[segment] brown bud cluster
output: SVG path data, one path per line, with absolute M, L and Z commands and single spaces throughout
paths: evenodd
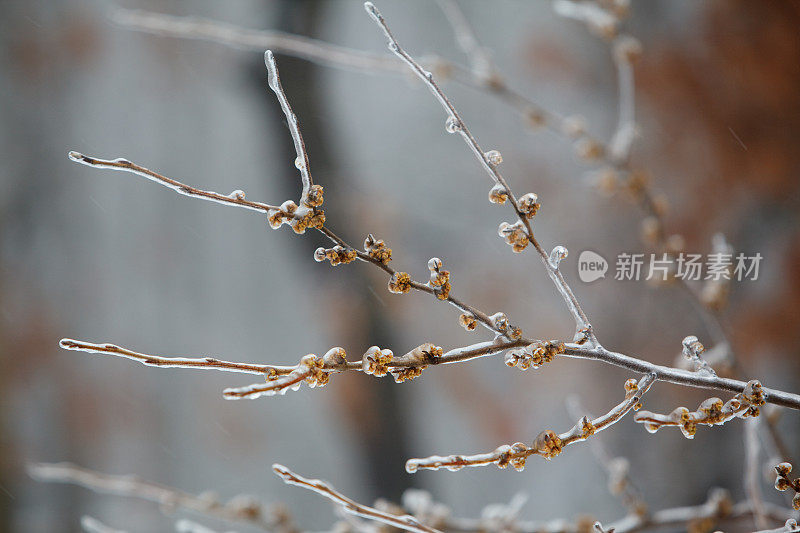
M 527 219 L 533 218 L 537 213 L 540 207 L 538 200 L 538 196 L 534 193 L 528 193 L 519 198 L 518 203 L 520 211 L 524 214 Z
M 392 255 L 392 249 L 386 246 L 384 241 L 379 239 L 375 239 L 373 235 L 369 234 L 365 240 L 364 247 L 370 257 L 379 262 L 385 265 L 391 261 Z
M 514 252 L 519 253 L 525 249 L 529 243 L 529 240 L 524 227 L 521 221 L 518 221 L 512 224 L 503 221 L 498 228 L 498 235 L 504 238 L 507 244 L 511 245 Z
M 275 229 L 286 223 L 290 224 L 292 228 L 297 234 L 303 234 L 307 228 L 319 228 L 323 227 L 325 220 L 325 215 L 323 210 L 305 205 L 298 207 L 292 200 L 287 200 L 277 209 L 269 209 L 267 214 L 270 226 Z M 321 194 L 321 186 L 316 186 L 320 188 L 320 196 Z
M 540 455 L 547 459 L 550 459 L 560 454 L 562 450 L 562 443 L 560 438 L 556 433 L 551 430 L 544 430 L 535 439 L 532 446 L 536 454 Z
M 516 367 L 522 370 L 526 370 L 532 367 L 536 369 L 544 364 L 552 361 L 556 355 L 564 353 L 566 346 L 562 341 L 555 340 L 549 341 L 538 341 L 522 348 L 511 350 L 505 355 L 505 364 L 510 367 Z
M 305 197 L 302 202 L 305 205 L 309 207 L 320 207 L 323 203 L 323 186 L 316 184 L 310 187 Z
M 497 462 L 497 466 L 502 469 L 512 466 L 515 470 L 520 471 L 524 470 L 527 457 L 531 450 L 528 446 L 521 442 L 517 442 L 512 445 L 504 445 L 496 449 L 495 452 L 500 456 Z
M 389 370 L 387 365 L 393 361 L 393 352 L 388 349 L 381 350 L 378 346 L 371 346 L 365 353 L 362 358 L 362 368 L 364 373 L 373 375 L 377 377 L 385 376 Z
M 412 288 L 410 275 L 405 272 L 395 272 L 391 277 L 388 283 L 388 288 L 391 293 L 400 294 L 408 293 Z
M 448 297 L 451 289 L 450 278 L 450 273 L 446 270 L 442 270 L 442 261 L 438 258 L 434 257 L 429 260 L 428 265 L 430 272 L 430 280 L 428 285 L 432 287 L 436 296 L 440 300 L 446 300 Z
M 332 266 L 336 266 L 340 264 L 346 264 L 352 262 L 358 257 L 356 250 L 349 248 L 345 248 L 340 245 L 337 245 L 332 248 L 328 249 L 322 247 L 315 249 L 314 258 L 318 262 L 322 262 L 326 260 L 330 261 Z
M 736 395 L 726 403 L 715 397 L 704 400 L 694 412 L 685 407 L 679 407 L 669 414 L 659 414 L 646 411 L 640 411 L 635 415 L 634 420 L 643 424 L 648 432 L 653 433 L 666 426 L 677 426 L 686 438 L 692 439 L 696 433 L 698 425 L 721 425 L 735 417 L 742 418 L 759 415 L 759 407 L 765 403 L 763 388 L 758 380 L 748 382 L 743 392 Z
M 782 492 L 791 489 L 796 493 L 792 501 L 792 505 L 795 510 L 800 510 L 800 478 L 791 479 L 789 476 L 792 470 L 792 463 L 784 462 L 775 466 L 775 470 L 777 474 L 777 478 L 775 482 L 775 489 Z
M 307 385 L 312 388 L 326 385 L 329 381 L 329 374 L 324 369 L 324 364 L 323 360 L 318 358 L 315 354 L 308 354 L 301 359 L 299 367 L 305 367 L 310 372 L 309 376 L 305 378 Z
M 462 327 L 468 331 L 472 331 L 476 329 L 477 325 L 477 321 L 473 314 L 464 313 L 459 316 L 459 323 Z

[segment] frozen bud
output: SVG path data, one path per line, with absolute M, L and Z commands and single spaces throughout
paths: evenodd
M 300 157 L 297 157 L 294 162 L 295 167 L 299 170 L 304 170 L 306 166 L 305 163 L 304 159 Z
M 682 342 L 683 350 L 683 355 L 688 359 L 694 359 L 700 356 L 700 355 L 705 349 L 702 343 L 701 344 L 697 337 L 692 335 L 684 338 Z
M 638 383 L 636 379 L 628 379 L 625 383 L 624 387 L 627 395 L 630 395 L 638 391 Z
M 320 261 L 329 260 L 332 266 L 336 266 L 340 264 L 346 264 L 355 260 L 358 256 L 356 250 L 349 248 L 345 248 L 339 245 L 337 245 L 330 249 L 318 248 L 315 252 L 315 260 Z
M 489 317 L 492 323 L 497 330 L 504 332 L 508 329 L 509 324 L 506 314 L 499 312 Z
M 792 502 L 792 506 L 795 511 L 796 511 L 800 510 L 800 492 L 799 492 L 793 497 Z M 794 526 L 793 531 L 797 531 L 797 525 L 795 522 Z
M 245 192 L 241 190 L 234 190 L 227 196 L 230 198 L 236 200 L 244 200 L 245 198 Z
M 576 155 L 581 159 L 585 161 L 593 161 L 602 157 L 604 152 L 603 146 L 600 143 L 593 139 L 587 138 L 582 138 L 576 142 L 574 146 Z
M 778 475 L 784 477 L 788 477 L 792 470 L 792 464 L 788 462 L 783 462 L 775 466 L 775 470 Z
M 310 207 L 317 207 L 323 204 L 323 186 L 315 184 L 310 187 L 303 201 L 304 204 Z
M 491 203 L 500 204 L 504 204 L 508 198 L 508 194 L 506 189 L 501 183 L 497 183 L 490 189 L 488 197 Z
M 649 245 L 654 245 L 658 242 L 661 231 L 661 226 L 659 220 L 655 217 L 651 216 L 644 219 L 641 224 L 641 237 L 644 242 Z
M 513 225 L 506 222 L 501 223 L 498 229 L 498 234 L 505 239 L 506 243 L 512 246 L 512 250 L 516 253 L 522 252 L 527 246 L 529 242 L 525 229 L 521 221 L 517 221 Z
M 347 362 L 346 357 L 346 353 L 344 349 L 340 347 L 333 347 L 322 358 L 324 368 L 340 368 L 346 365 Z
M 398 294 L 408 293 L 411 289 L 411 278 L 409 274 L 405 272 L 395 272 L 391 277 L 388 283 L 388 288 L 390 292 Z
M 764 405 L 765 399 L 763 389 L 761 383 L 757 380 L 751 380 L 746 385 L 741 395 L 741 399 L 748 404 L 755 406 L 759 406 Z
M 429 270 L 432 272 L 438 271 L 442 266 L 442 262 L 439 258 L 435 257 L 434 257 L 429 260 L 428 265 Z
M 288 200 L 281 204 L 280 208 L 282 212 L 289 215 L 293 215 L 297 210 L 298 206 L 291 200 Z
M 488 163 L 493 166 L 497 166 L 503 162 L 503 158 L 501 153 L 497 150 L 490 150 L 484 153 L 484 157 L 487 162 Z
M 385 265 L 391 261 L 392 254 L 392 250 L 387 246 L 383 240 L 375 239 L 373 235 L 369 234 L 364 243 L 364 247 L 370 257 L 375 260 Z
M 422 367 L 408 367 L 392 373 L 393 378 L 396 383 L 401 383 L 408 380 L 411 380 L 421 375 L 422 371 Z
M 617 62 L 631 64 L 635 63 L 641 56 L 642 50 L 641 43 L 636 38 L 629 36 L 622 36 L 614 42 L 614 56 Z
M 459 315 L 459 324 L 463 327 L 468 331 L 472 331 L 476 329 L 477 325 L 477 321 L 475 317 L 471 314 L 465 314 L 467 313 Z
M 524 214 L 526 218 L 530 219 L 534 217 L 540 208 L 540 204 L 538 202 L 538 196 L 534 193 L 528 193 L 519 198 L 518 203 L 520 211 Z
M 562 450 L 562 445 L 561 440 L 556 433 L 551 430 L 546 430 L 539 434 L 534 441 L 532 446 L 536 453 L 548 459 L 556 456 L 560 454 Z
M 555 269 L 559 269 L 560 262 L 568 256 L 568 250 L 563 246 L 558 245 L 554 247 L 550 254 L 548 261 L 551 267 Z
M 387 349 L 382 350 L 377 346 L 372 346 L 365 353 L 362 358 L 362 370 L 367 374 L 371 374 L 377 377 L 385 376 L 388 372 L 388 365 L 393 359 L 393 352 Z
M 787 478 L 783 477 L 778 477 L 775 481 L 774 487 L 778 491 L 783 492 L 787 490 L 791 487 L 791 484 Z
M 457 133 L 462 130 L 462 126 L 459 120 L 453 116 L 449 116 L 446 121 L 445 128 L 448 133 Z
M 626 184 L 628 189 L 634 196 L 638 196 L 650 181 L 650 175 L 645 171 L 637 169 L 630 173 Z
M 517 340 L 521 338 L 523 333 L 521 328 L 517 326 L 513 325 L 509 325 L 506 335 L 513 340 Z
M 574 139 L 576 139 L 586 134 L 586 127 L 587 129 L 586 121 L 582 116 L 574 115 L 565 118 L 562 123 L 562 127 L 565 134 Z
M 543 126 L 546 122 L 546 115 L 541 109 L 537 108 L 529 108 L 525 110 L 524 114 L 526 122 L 530 127 L 534 128 L 538 128 Z

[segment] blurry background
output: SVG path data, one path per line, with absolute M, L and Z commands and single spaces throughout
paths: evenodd
M 527 492 L 526 519 L 572 518 L 585 512 L 607 522 L 624 514 L 587 446 L 574 446 L 553 462 L 531 458 L 524 473 L 487 468 L 407 475 L 404 459 L 439 453 L 472 453 L 572 426 L 563 399 L 576 392 L 597 415 L 619 402 L 627 373 L 598 363 L 565 360 L 525 373 L 507 369 L 498 357 L 426 371 L 421 378 L 400 386 L 360 375 L 336 375 L 327 387 L 252 401 L 224 401 L 221 389 L 254 381 L 252 377 L 227 373 L 152 369 L 129 361 L 58 350 L 60 337 L 113 342 L 142 352 L 285 364 L 338 345 L 356 359 L 373 343 L 402 353 L 426 341 L 450 348 L 479 341 L 485 333 L 461 330 L 454 310 L 424 294 L 390 295 L 383 274 L 363 263 L 332 268 L 311 259 L 320 237 L 270 229 L 259 215 L 185 198 L 131 175 L 89 169 L 66 159 L 68 149 L 100 157 L 123 157 L 193 185 L 222 192 L 243 188 L 250 198 L 276 204 L 300 192 L 290 137 L 273 94 L 268 90 L 262 54 L 137 33 L 115 27 L 107 19 L 110 2 L 3 0 L 0 24 L 0 267 L 0 531 L 72 531 L 86 513 L 127 531 L 169 531 L 174 521 L 149 503 L 95 494 L 79 487 L 35 483 L 24 472 L 26 462 L 69 461 L 108 473 L 129 473 L 195 493 L 212 488 L 225 498 L 246 491 L 267 502 L 287 501 L 303 528 L 323 529 L 335 520 L 327 502 L 283 483 L 269 470 L 273 461 L 330 482 L 355 499 L 397 498 L 406 487 L 424 487 L 462 516 L 477 516 L 481 507 Z M 737 250 L 764 255 L 759 281 L 734 284 L 725 320 L 748 376 L 797 392 L 800 294 L 800 163 L 800 10 L 794 1 L 656 2 L 635 2 L 626 30 L 642 40 L 645 54 L 636 68 L 639 138 L 633 163 L 652 172 L 654 188 L 670 200 L 667 231 L 684 234 L 689 252 L 707 253 L 712 235 L 721 230 Z M 436 254 L 452 273 L 454 294 L 488 312 L 504 311 L 533 338 L 571 337 L 572 321 L 533 252 L 515 256 L 495 232 L 510 212 L 486 202 L 489 182 L 460 139 L 444 133 L 444 114 L 427 89 L 411 78 L 337 70 L 278 55 L 283 85 L 301 123 L 316 181 L 324 185 L 328 225 L 356 244 L 370 231 L 394 248 L 393 266 L 423 280 L 428 259 Z M 502 150 L 502 170 L 518 194 L 535 190 L 544 205 L 534 224 L 545 247 L 563 244 L 572 251 L 565 271 L 605 346 L 671 365 L 685 335 L 708 335 L 695 309 L 681 291 L 606 279 L 587 286 L 576 279 L 576 256 L 587 247 L 613 259 L 618 252 L 647 252 L 639 237 L 640 212 L 622 197 L 605 198 L 590 187 L 569 143 L 542 130 L 532 132 L 509 108 L 477 91 L 447 82 L 444 87 L 485 149 Z M 554 111 L 584 115 L 596 135 L 607 141 L 616 124 L 616 78 L 608 48 L 581 25 L 556 17 L 547 2 L 460 2 L 510 85 Z M 699 430 L 694 442 L 669 429 L 650 436 L 629 417 L 601 437 L 612 455 L 626 455 L 647 500 L 656 507 L 701 503 L 712 486 L 723 486 L 742 497 L 742 423 Z M 286 30 L 365 50 L 385 52 L 384 40 L 357 1 L 130 1 L 120 5 L 212 18 L 252 28 Z M 433 53 L 464 62 L 446 20 L 434 2 L 384 0 L 378 4 L 402 44 L 415 56 Z M 667 413 L 679 404 L 693 407 L 709 394 L 660 384 L 648 395 L 647 408 Z M 795 450 L 800 417 L 789 412 L 780 426 Z

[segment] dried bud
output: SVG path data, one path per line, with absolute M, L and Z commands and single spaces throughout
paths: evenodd
M 491 203 L 500 204 L 504 204 L 508 197 L 507 191 L 503 185 L 499 183 L 497 183 L 490 189 L 488 197 Z
M 395 272 L 390 279 L 388 283 L 388 288 L 391 293 L 399 294 L 408 293 L 412 288 L 410 275 L 405 272 Z
M 492 166 L 496 166 L 502 163 L 503 159 L 502 154 L 497 150 L 490 150 L 484 153 L 484 157 L 488 164 Z

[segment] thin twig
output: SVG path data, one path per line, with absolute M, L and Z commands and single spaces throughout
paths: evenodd
M 284 466 L 277 464 L 272 464 L 273 471 L 287 483 L 311 490 L 329 499 L 341 507 L 345 511 L 356 516 L 380 522 L 401 529 L 418 533 L 440 533 L 439 530 L 429 527 L 421 523 L 414 517 L 410 515 L 399 515 L 390 514 L 368 506 L 360 504 L 337 491 L 330 485 L 318 479 L 308 479 L 296 474 Z
M 394 37 L 382 15 L 371 2 L 365 2 L 364 7 L 373 20 L 383 31 L 388 41 L 388 46 L 391 51 L 409 66 L 413 73 L 425 83 L 448 115 L 448 129 L 460 135 L 494 183 L 500 184 L 508 194 L 508 198 L 524 228 L 528 239 L 538 252 L 547 272 L 563 297 L 576 323 L 576 339 L 586 337 L 595 345 L 599 345 L 587 317 L 559 269 L 535 238 L 528 217 L 521 210 L 516 197 L 506 181 L 484 152 L 454 106 L 435 81 L 432 73 L 427 71 L 402 48 Z
M 39 463 L 28 466 L 28 472 L 35 480 L 76 484 L 97 492 L 141 499 L 157 503 L 167 509 L 180 508 L 231 521 L 246 523 L 268 531 L 273 531 L 280 522 L 267 514 L 262 506 L 249 498 L 237 497 L 224 504 L 215 498 L 194 495 L 173 488 L 144 481 L 135 476 L 106 474 L 87 469 L 68 463 Z
M 552 431 L 542 431 L 530 447 L 520 442 L 510 445 L 503 445 L 491 452 L 472 455 L 432 456 L 425 458 L 407 460 L 406 469 L 410 474 L 422 469 L 436 470 L 443 468 L 450 470 L 458 470 L 465 467 L 473 467 L 496 464 L 502 469 L 510 465 L 518 470 L 522 470 L 528 457 L 532 455 L 539 455 L 548 459 L 559 455 L 564 448 L 576 442 L 585 440 L 590 436 L 613 425 L 638 404 L 655 380 L 655 375 L 649 374 L 640 379 L 638 383 L 632 379 L 626 385 L 626 398 L 607 413 L 592 420 L 585 416 L 568 431 L 557 435 Z

